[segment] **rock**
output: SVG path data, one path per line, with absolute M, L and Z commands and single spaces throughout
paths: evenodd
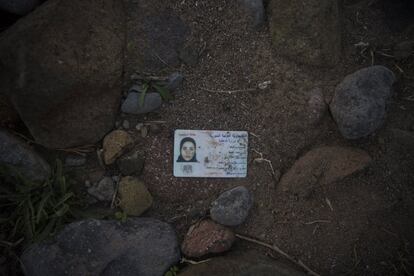
M 162 131 L 162 127 L 160 125 L 156 124 L 152 124 L 150 127 L 150 131 L 151 135 L 156 135 L 161 133 Z
M 119 184 L 118 193 L 120 200 L 120 207 L 129 215 L 135 216 L 139 216 L 152 206 L 153 200 L 152 196 L 148 191 L 143 182 L 139 181 L 136 177 L 127 176 L 122 178 Z
M 128 120 L 124 120 L 122 124 L 122 127 L 125 129 L 129 129 L 130 128 L 130 124 Z
M 117 175 L 113 175 L 115 176 L 112 176 L 112 180 L 117 183 L 118 182 L 120 181 L 121 177 Z
M 139 132 L 144 126 L 144 124 L 143 123 L 138 123 L 135 127 Z
M 0 166 L 6 166 L 11 168 L 12 174 L 14 169 L 24 177 L 29 180 L 36 181 L 44 181 L 48 179 L 51 173 L 51 169 L 48 163 L 33 150 L 29 145 L 19 138 L 11 134 L 4 129 L 0 129 Z
M 113 196 L 115 192 L 113 180 L 111 177 L 105 177 L 100 180 L 100 181 L 96 183 L 92 186 L 88 188 L 88 193 L 97 199 L 101 201 L 111 202 L 113 198 Z
M 86 157 L 78 155 L 70 155 L 65 158 L 65 166 L 72 167 L 77 167 L 85 165 L 86 161 Z
M 183 252 L 186 256 L 194 258 L 198 258 L 210 254 L 215 254 L 224 252 L 230 249 L 233 244 L 235 240 L 235 236 L 233 232 L 229 229 L 214 222 L 210 220 L 204 220 L 192 226 L 191 226 L 185 237 L 181 247 Z
M 127 43 L 125 59 L 126 76 L 130 76 L 134 72 L 159 72 L 166 68 L 179 67 L 180 63 L 178 56 L 180 51 L 183 47 L 191 30 L 175 13 L 172 9 L 166 8 L 164 4 L 158 1 L 145 2 L 137 1 L 130 1 L 126 4 L 127 18 L 127 36 L 129 40 Z
M 339 0 L 308 0 L 306 3 L 301 0 L 286 1 L 282 0 L 270 0 L 268 6 L 270 13 L 269 23 L 270 27 L 273 45 L 277 52 L 297 62 L 316 66 L 327 67 L 334 66 L 339 60 L 341 56 L 341 22 L 342 14 Z
M 324 96 L 321 89 L 317 88 L 316 88 L 312 90 L 311 89 L 309 99 L 307 103 L 307 111 L 306 109 L 308 119 L 311 125 L 315 125 L 318 124 L 326 113 L 327 109 L 327 105 L 324 99 Z
M 412 41 L 404 41 L 398 44 L 394 47 L 394 50 L 393 54 L 396 59 L 404 59 L 414 55 L 414 40 L 410 40 Z
M 142 93 L 144 90 L 142 85 L 135 84 L 133 85 L 132 85 L 128 91 L 128 94 L 133 92 L 138 93 Z
M 0 0 L 0 10 L 6 11 L 6 12 L 19 15 L 24 15 L 31 11 L 40 4 L 40 0 Z
M 51 240 L 31 245 L 22 255 L 22 267 L 26 275 L 89 275 L 94 276 L 117 275 L 130 276 L 134 275 L 147 276 L 162 276 L 169 268 L 180 260 L 180 251 L 175 231 L 169 224 L 150 218 L 129 218 L 123 223 L 118 221 L 98 220 L 91 219 L 75 222 L 65 226 L 63 230 Z
M 177 72 L 176 72 L 172 74 L 168 77 L 168 82 L 166 86 L 166 87 L 169 91 L 173 91 L 181 87 L 182 85 L 183 79 L 184 79 L 183 75 Z
M 121 96 L 122 61 L 124 45 L 124 19 L 123 6 L 120 1 L 112 0 L 85 1 L 79 0 L 69 1 L 53 0 L 45 3 L 2 33 L 0 40 L 0 92 L 7 96 L 36 141 L 47 148 L 64 148 L 95 143 L 113 128 Z
M 221 194 L 212 204 L 210 211 L 211 218 L 215 221 L 223 225 L 231 226 L 235 226 L 239 225 L 243 223 L 247 217 L 250 210 L 253 204 L 253 197 L 248 189 L 242 186 L 238 186 Z
M 330 146 L 323 146 L 310 151 L 296 161 L 290 169 L 281 178 L 278 188 L 283 191 L 295 194 L 301 197 L 308 197 L 312 191 L 319 186 L 328 185 L 334 182 L 339 181 L 347 176 L 363 169 L 371 162 L 371 158 L 365 151 L 346 147 Z
M 140 95 L 142 94 L 131 92 L 133 93 L 129 93 L 126 99 L 123 103 L 121 107 L 122 112 L 130 114 L 135 114 L 133 115 L 148 113 L 154 111 L 160 107 L 162 103 L 162 99 L 160 95 L 157 93 L 147 93 L 145 96 L 144 102 L 142 106 L 140 104 Z
M 263 24 L 264 22 L 265 12 L 263 2 L 263 0 L 239 0 L 240 3 L 244 8 L 251 19 L 253 24 L 253 27 L 257 27 Z
M 124 156 L 123 156 L 117 160 L 117 164 L 119 169 L 124 176 L 133 175 L 138 175 L 142 172 L 144 165 L 144 159 L 142 155 L 139 151 L 134 151 Z
M 199 54 L 198 49 L 197 49 L 193 46 L 186 46 L 188 47 L 184 47 L 179 53 L 179 59 L 184 63 L 189 66 L 194 66 L 198 63 L 199 59 Z
M 392 93 L 392 85 L 395 80 L 394 74 L 388 69 L 382 66 L 371 66 L 357 71 L 349 75 L 336 87 L 334 96 L 330 104 L 331 113 L 338 126 L 341 133 L 346 139 L 356 139 L 364 137 L 372 133 L 380 127 L 384 120 L 388 101 Z
M 17 112 L 14 108 L 9 99 L 4 95 L 3 96 L 0 92 L 0 127 L 10 128 L 11 129 L 15 129 L 16 124 L 18 124 L 20 120 L 19 116 Z
M 109 165 L 115 162 L 116 159 L 123 154 L 123 153 L 133 142 L 132 138 L 127 132 L 120 130 L 115 130 L 110 133 L 104 138 L 103 143 L 103 156 L 105 164 Z
M 305 276 L 306 274 L 297 270 L 297 269 L 282 262 L 271 259 L 264 255 L 254 251 L 241 252 L 233 252 L 220 257 L 212 258 L 207 262 L 201 263 L 196 265 L 188 266 L 182 271 L 181 270 L 179 276 L 210 276 L 214 275 L 237 276 Z
M 85 179 L 89 180 L 91 183 L 95 183 L 102 179 L 105 175 L 106 171 L 102 168 L 100 167 L 98 167 L 91 170 L 88 170 L 88 174 L 86 175 Z

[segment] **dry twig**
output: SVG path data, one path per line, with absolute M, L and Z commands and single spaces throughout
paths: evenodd
M 334 211 L 331 201 L 327 198 L 325 198 L 325 200 L 327 204 L 331 210 L 332 211 Z
M 84 145 L 82 146 L 70 148 L 61 148 L 56 150 L 61 151 L 62 151 L 70 153 L 78 154 L 79 155 L 84 156 L 85 153 L 89 153 L 94 151 L 95 149 L 95 145 Z
M 202 87 L 201 89 L 208 92 L 215 93 L 227 93 L 229 94 L 243 92 L 249 92 L 256 91 L 258 88 L 239 89 L 237 90 L 214 90 Z
M 283 251 L 275 245 L 271 245 L 261 241 L 242 235 L 236 233 L 236 237 L 240 239 L 254 243 L 263 246 L 272 250 L 278 253 L 283 256 L 290 261 L 306 270 L 310 275 L 316 276 L 320 276 L 320 275 L 312 270 L 307 266 L 300 260 L 295 260 L 294 258 Z
M 305 222 L 302 224 L 309 225 L 317 223 L 328 223 L 331 221 L 327 220 L 313 220 L 315 221 Z
M 181 260 L 181 263 L 188 263 L 194 265 L 196 265 L 204 263 L 209 261 L 212 259 L 208 259 L 200 261 L 195 261 L 188 259 L 187 259 L 183 257 Z
M 264 81 L 259 83 L 258 83 L 256 87 L 254 88 L 241 89 L 231 90 L 215 90 L 202 87 L 201 89 L 208 92 L 215 93 L 225 93 L 230 94 L 234 93 L 247 92 L 252 92 L 258 90 L 262 90 L 266 89 L 271 85 L 271 81 Z
M 261 163 L 264 162 L 268 163 L 271 169 L 272 175 L 275 179 L 276 177 L 276 174 L 271 161 L 267 159 L 263 158 L 263 153 L 256 151 L 258 150 L 252 149 L 255 153 L 257 153 L 260 157 L 254 159 L 253 161 L 257 163 Z M 276 179 L 274 180 L 278 181 Z

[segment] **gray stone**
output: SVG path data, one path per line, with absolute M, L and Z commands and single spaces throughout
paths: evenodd
M 385 118 L 387 105 L 392 93 L 392 86 L 395 80 L 393 72 L 383 66 L 373 66 L 361 69 L 352 74 L 346 76 L 344 80 L 336 87 L 334 96 L 330 104 L 331 113 L 342 135 L 348 139 L 355 139 L 364 137 L 372 133 L 381 126 Z
M 121 97 L 121 83 L 124 42 L 124 10 L 121 1 L 111 0 L 85 1 L 81 0 L 66 1 L 56 0 L 46 2 L 2 33 L 0 40 L 0 92 L 8 97 L 37 143 L 49 148 L 64 148 L 96 143 L 109 131 L 113 128 Z
M 144 126 L 144 124 L 143 123 L 138 123 L 135 127 L 139 132 Z
M 0 10 L 3 10 L 8 12 L 11 13 L 19 15 L 24 15 L 31 11 L 40 4 L 40 0 L 0 0 Z
M 101 201 L 106 201 L 108 202 L 112 201 L 115 192 L 113 180 L 111 177 L 105 177 L 96 183 L 92 186 L 88 188 L 88 193 L 97 199 Z
M 178 72 L 176 72 L 172 74 L 168 77 L 168 84 L 167 82 L 166 88 L 170 91 L 172 91 L 177 89 L 181 87 L 182 83 L 184 78 L 182 74 Z
M 69 224 L 55 237 L 51 240 L 32 245 L 22 255 L 22 267 L 26 275 L 87 275 L 96 276 L 117 275 L 130 276 L 134 275 L 147 276 L 162 276 L 169 268 L 180 260 L 180 252 L 176 234 L 172 226 L 168 224 L 152 218 L 129 218 L 125 222 L 89 219 Z
M 162 103 L 162 99 L 160 95 L 157 93 L 147 93 L 145 96 L 144 102 L 142 106 L 139 104 L 140 95 L 141 94 L 132 92 L 133 93 L 129 93 L 126 99 L 122 105 L 121 108 L 122 112 L 130 114 L 136 114 L 134 115 L 148 113 L 154 111 L 160 107 Z
M 297 270 L 297 269 L 280 261 L 276 261 L 265 256 L 264 255 L 254 251 L 239 251 L 237 252 L 231 253 L 224 256 L 210 259 L 210 261 L 196 265 L 186 267 L 179 275 L 182 276 L 210 276 L 214 275 L 237 276 L 305 276 L 306 274 Z
M 124 176 L 133 175 L 138 175 L 141 173 L 144 166 L 144 159 L 142 155 L 139 151 L 132 151 L 132 152 L 123 156 L 117 160 L 117 164 L 119 169 Z
M 24 177 L 29 180 L 38 181 L 43 181 L 49 178 L 51 171 L 49 164 L 34 151 L 29 145 L 19 138 L 11 134 L 4 129 L 0 129 L 0 165 L 4 165 L 11 168 L 13 172 L 14 169 Z
M 126 26 L 128 40 L 128 47 L 126 47 L 125 64 L 126 76 L 130 76 L 135 72 L 159 72 L 163 69 L 180 66 L 179 55 L 179 51 L 184 45 L 191 30 L 172 9 L 166 8 L 162 2 L 158 1 L 129 1 L 126 3 L 127 19 Z
M 135 84 L 133 85 L 132 85 L 128 91 L 128 93 L 134 92 L 136 93 L 140 93 L 144 91 L 142 85 Z
M 269 22 L 273 45 L 277 52 L 299 63 L 324 67 L 330 67 L 336 65 L 340 59 L 342 50 L 341 24 L 342 14 L 340 0 L 308 0 L 305 2 L 302 0 L 293 0 L 289 1 L 281 0 L 270 0 L 268 7 L 270 16 Z
M 129 129 L 130 128 L 130 124 L 128 120 L 124 120 L 122 124 L 122 127 L 125 129 Z
M 238 186 L 221 194 L 212 204 L 210 211 L 211 218 L 215 221 L 223 225 L 231 226 L 235 226 L 239 225 L 243 223 L 247 217 L 250 210 L 253 204 L 253 197 L 249 190 L 242 186 Z
M 251 19 L 254 27 L 258 27 L 264 23 L 265 12 L 263 2 L 263 0 L 239 0 L 239 1 L 244 8 Z
M 77 167 L 85 165 L 86 161 L 86 157 L 78 155 L 70 155 L 65 158 L 65 166 L 72 167 Z

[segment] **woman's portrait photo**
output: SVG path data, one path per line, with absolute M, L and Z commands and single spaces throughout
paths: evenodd
M 189 137 L 186 137 L 181 140 L 180 145 L 180 154 L 177 160 L 177 162 L 198 162 L 196 158 L 196 143 L 194 139 Z

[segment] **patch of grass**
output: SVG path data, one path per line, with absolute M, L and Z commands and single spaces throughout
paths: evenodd
M 34 242 L 40 241 L 54 234 L 66 223 L 73 221 L 75 217 L 75 210 L 78 203 L 71 188 L 62 172 L 62 163 L 58 160 L 50 179 L 44 182 L 34 182 L 25 178 L 17 171 L 9 167 L 0 166 L 0 251 L 2 255 L 14 259 L 16 268 L 18 270 L 18 256 L 21 250 Z
M 179 270 L 180 269 L 176 266 L 172 266 L 164 275 L 165 276 L 176 276 L 178 274 Z
M 62 163 L 57 161 L 54 171 L 50 179 L 42 183 L 34 182 L 24 178 L 17 171 L 10 175 L 10 168 L 0 167 L 0 178 L 2 182 L 0 186 L 0 206 L 1 210 L 0 217 L 0 228 L 2 233 L 6 233 L 6 241 L 10 243 L 15 243 L 23 239 L 24 243 L 29 243 L 39 241 L 54 233 L 61 226 L 75 217 L 70 208 L 76 204 L 74 194 L 71 189 L 62 173 Z
M 170 92 L 165 85 L 153 80 L 144 80 L 142 86 L 142 92 L 140 93 L 139 104 L 142 107 L 144 105 L 145 97 L 148 91 L 155 91 L 160 94 L 161 98 L 165 101 L 167 102 L 174 99 L 174 98 Z

